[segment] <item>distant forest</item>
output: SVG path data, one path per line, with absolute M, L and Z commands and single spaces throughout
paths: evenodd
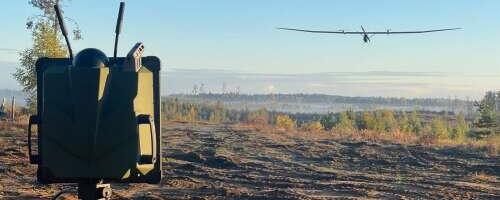
M 311 113 L 324 114 L 334 112 L 341 112 L 347 110 L 361 111 L 387 109 L 402 111 L 409 111 L 418 110 L 423 111 L 463 113 L 465 115 L 473 115 L 475 111 L 473 101 L 469 101 L 457 99 L 431 98 L 411 98 L 375 97 L 350 97 L 334 95 L 314 94 L 257 94 L 253 95 L 228 93 L 229 94 L 181 94 L 169 95 L 168 98 L 176 98 L 185 102 L 198 103 L 221 103 L 227 108 L 239 110 L 256 110 L 262 108 L 272 111 L 292 113 Z
M 458 113 L 447 111 L 440 112 L 417 110 L 409 111 L 384 109 L 357 111 L 350 109 L 339 112 L 329 112 L 325 114 L 315 113 L 294 113 L 269 110 L 264 107 L 252 111 L 246 107 L 235 109 L 224 106 L 223 102 L 234 101 L 241 101 L 247 97 L 253 101 L 269 101 L 265 98 L 281 98 L 288 102 L 299 99 L 301 103 L 311 101 L 316 101 L 315 96 L 304 98 L 304 95 L 278 95 L 274 97 L 270 95 L 250 95 L 236 96 L 211 94 L 207 95 L 188 95 L 164 97 L 161 102 L 162 118 L 168 120 L 195 122 L 200 121 L 206 121 L 214 123 L 244 123 L 264 125 L 270 125 L 287 130 L 300 129 L 313 132 L 339 130 L 350 132 L 363 131 L 373 131 L 379 135 L 386 133 L 402 133 L 422 139 L 439 140 L 450 140 L 461 143 L 465 141 L 478 140 L 494 137 L 493 141 L 496 145 L 500 131 L 500 92 L 488 92 L 480 102 L 474 102 L 471 106 L 476 115 L 469 117 L 462 112 Z M 376 98 L 363 98 L 363 101 L 354 96 L 358 103 L 399 104 L 406 102 L 415 103 L 427 102 L 426 100 L 412 99 L 400 99 L 390 98 L 386 99 Z M 441 100 L 426 99 L 434 106 L 438 106 Z M 330 101 L 329 96 L 325 95 L 317 95 L 325 101 Z M 333 99 L 337 98 L 347 100 L 351 97 L 330 96 Z M 458 101 L 465 104 L 470 102 Z M 188 102 L 182 99 L 191 99 Z M 201 101 L 196 103 L 191 101 Z

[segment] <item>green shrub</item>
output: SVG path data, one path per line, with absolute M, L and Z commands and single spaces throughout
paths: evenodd
M 320 121 L 321 125 L 323 126 L 325 130 L 330 130 L 335 126 L 336 122 L 336 117 L 334 113 L 328 113 L 328 114 L 322 117 Z

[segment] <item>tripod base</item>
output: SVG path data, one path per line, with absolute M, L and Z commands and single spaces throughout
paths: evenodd
M 79 183 L 78 186 L 78 198 L 84 200 L 107 200 L 111 199 L 112 191 L 110 184 L 94 183 Z

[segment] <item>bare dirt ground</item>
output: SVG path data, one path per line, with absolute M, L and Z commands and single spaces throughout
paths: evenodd
M 343 199 L 500 199 L 500 156 L 492 157 L 480 152 L 455 148 L 431 148 L 420 146 L 408 146 L 393 144 L 380 144 L 364 142 L 333 140 L 327 136 L 308 137 L 303 135 L 279 133 L 265 134 L 254 129 L 240 126 L 224 125 L 169 123 L 163 127 L 164 168 L 164 178 L 160 185 L 134 184 L 127 185 L 123 184 L 113 185 L 115 199 L 332 199 L 336 198 Z M 18 129 L 0 132 L 0 199 L 49 199 L 62 189 L 76 190 L 74 185 L 38 185 L 35 180 L 36 166 L 28 164 L 25 133 Z M 75 199 L 74 195 L 68 194 L 60 199 Z

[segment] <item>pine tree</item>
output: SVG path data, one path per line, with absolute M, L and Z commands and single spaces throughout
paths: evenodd
M 438 139 L 448 139 L 449 137 L 448 127 L 446 126 L 446 122 L 441 118 L 436 117 L 436 118 L 433 119 L 431 123 L 431 135 Z
M 412 132 L 417 135 L 417 136 L 421 134 L 423 129 L 424 128 L 416 110 L 413 110 L 409 118 L 410 128 L 411 132 Z
M 321 125 L 327 130 L 330 130 L 335 126 L 336 122 L 336 118 L 334 113 L 328 113 L 328 114 L 322 117 L 320 121 Z
M 411 124 L 407 114 L 405 111 L 402 111 L 400 114 L 398 122 L 400 131 L 407 133 L 411 133 L 412 132 L 411 128 Z
M 389 110 L 382 110 L 381 113 L 382 113 L 381 116 L 382 117 L 381 119 L 384 127 L 384 131 L 390 131 L 394 130 L 398 128 L 397 120 L 396 119 L 393 111 Z
M 337 128 L 347 130 L 351 130 L 355 129 L 355 121 L 351 118 L 350 113 L 349 111 L 344 111 L 339 114 L 339 118 L 337 124 L 334 126 Z
M 360 129 L 375 130 L 376 126 L 376 122 L 377 123 L 373 112 L 369 111 L 366 111 L 362 113 L 361 120 L 361 126 L 359 126 Z
M 475 105 L 476 106 L 479 113 L 479 118 L 474 122 L 475 127 L 479 128 L 481 130 L 476 130 L 474 133 L 475 137 L 482 138 L 486 137 L 494 133 L 497 126 L 497 115 L 495 111 L 496 105 L 496 97 L 495 93 L 491 92 L 487 92 L 485 96 L 480 102 L 476 102 Z
M 454 128 L 453 129 L 452 139 L 459 142 L 464 142 L 466 138 L 469 128 L 464 116 L 461 112 L 460 114 L 457 115 L 456 124 Z

